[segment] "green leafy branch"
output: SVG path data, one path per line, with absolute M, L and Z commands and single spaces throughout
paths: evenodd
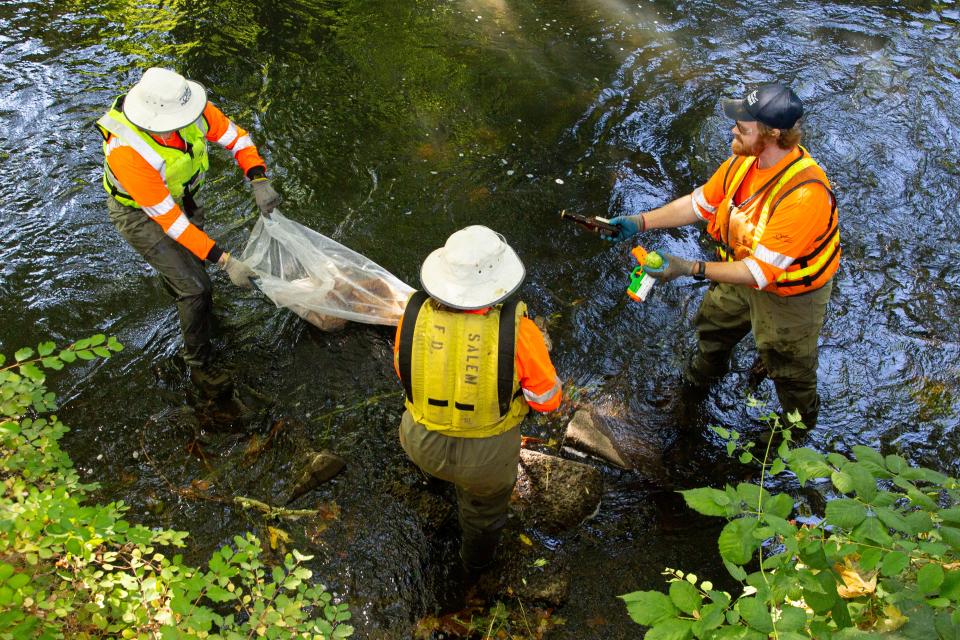
M 25 347 L 15 352 L 13 363 L 7 364 L 6 356 L 0 353 L 0 417 L 17 418 L 31 409 L 39 414 L 55 410 L 55 395 L 43 388 L 47 376 L 40 367 L 51 370 L 61 370 L 65 365 L 74 363 L 78 360 L 89 361 L 99 358 L 109 358 L 111 354 L 123 350 L 123 345 L 114 337 L 107 338 L 104 334 L 99 334 L 80 340 L 58 351 L 55 342 L 44 342 L 39 344 L 36 349 Z
M 311 558 L 295 551 L 285 556 L 282 566 L 267 567 L 262 560 L 260 541 L 251 534 L 236 537 L 211 557 L 207 571 L 192 567 L 178 554 L 169 556 L 164 549 L 185 547 L 187 533 L 133 525 L 123 518 L 129 508 L 121 502 L 89 505 L 86 498 L 95 485 L 81 483 L 68 455 L 60 449 L 59 441 L 68 428 L 49 412 L 56 410 L 54 394 L 46 390 L 44 369 L 59 370 L 66 364 L 106 357 L 122 349 L 116 339 L 98 335 L 58 350 L 52 341 L 18 351 L 10 364 L 0 355 L 0 640 L 16 638 L 225 638 L 282 637 L 345 638 L 353 635 L 347 604 L 337 603 L 321 584 L 309 583 L 313 573 L 302 564 Z
M 794 414 L 785 426 L 775 413 L 760 417 L 770 427 L 760 457 L 756 445 L 734 430 L 712 428 L 724 440 L 728 455 L 737 455 L 743 464 L 756 464 L 761 472 L 759 484 L 741 483 L 721 489 L 705 487 L 680 492 L 689 507 L 702 514 L 728 520 L 718 537 L 718 551 L 730 575 L 744 586 L 738 598 L 707 588 L 669 568 L 669 594 L 646 590 L 622 596 L 634 621 L 651 628 L 646 637 L 655 640 L 734 638 L 820 639 L 866 637 L 870 634 L 897 631 L 907 638 L 956 638 L 960 623 L 960 485 L 955 479 L 930 469 L 913 467 L 898 454 L 883 455 L 865 446 L 853 446 L 854 460 L 838 452 L 821 453 L 807 447 L 792 447 L 794 429 L 804 427 Z M 803 489 L 825 493 L 829 497 L 822 515 L 791 519 L 796 499 L 788 493 L 771 494 L 763 485 L 779 475 L 791 475 Z M 758 571 L 747 572 L 755 561 Z

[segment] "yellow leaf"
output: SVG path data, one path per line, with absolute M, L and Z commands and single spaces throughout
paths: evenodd
M 528 546 L 532 546 L 533 544 L 532 540 L 525 534 L 522 533 L 518 536 L 520 541 L 524 544 Z
M 841 577 L 845 584 L 837 586 L 838 595 L 846 599 L 854 599 L 875 592 L 877 583 L 877 572 L 872 572 L 865 577 L 858 572 L 859 567 L 855 566 L 851 561 L 850 558 L 846 558 L 843 565 L 838 563 L 834 565 L 834 569 Z
M 877 624 L 877 629 L 882 632 L 887 633 L 895 631 L 901 627 L 907 622 L 909 618 L 904 616 L 894 604 L 888 604 L 884 607 L 883 612 L 887 617 L 881 620 Z
M 271 549 L 277 549 L 278 543 L 290 543 L 290 536 L 284 530 L 268 526 L 269 541 Z

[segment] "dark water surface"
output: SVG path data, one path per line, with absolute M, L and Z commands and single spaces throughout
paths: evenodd
M 805 144 L 825 168 L 839 196 L 844 253 L 821 342 L 820 384 L 823 406 L 813 443 L 842 450 L 865 443 L 954 474 L 960 472 L 958 412 L 960 108 L 960 7 L 954 2 L 559 1 L 244 1 L 100 2 L 7 0 L 0 7 L 0 346 L 5 353 L 49 337 L 64 343 L 96 332 L 116 334 L 129 348 L 116 358 L 53 377 L 65 403 L 61 415 L 74 429 L 65 443 L 85 478 L 102 483 L 101 498 L 126 500 L 138 521 L 189 530 L 196 560 L 247 528 L 266 537 L 265 522 L 222 502 L 186 498 L 171 487 L 272 500 L 283 494 L 298 449 L 331 447 L 347 459 L 349 469 L 296 506 L 326 505 L 330 518 L 322 527 L 282 523 L 297 547 L 316 554 L 315 572 L 354 609 L 360 638 L 406 638 L 416 620 L 433 609 L 456 531 L 449 523 L 436 532 L 417 508 L 424 492 L 395 439 L 402 404 L 391 366 L 392 330 L 355 325 L 326 335 L 215 274 L 220 354 L 248 384 L 276 401 L 266 416 L 240 433 L 202 432 L 202 452 L 187 450 L 197 421 L 186 396 L 175 311 L 157 279 L 107 220 L 100 179 L 101 151 L 92 123 L 145 66 L 167 64 L 208 86 L 213 101 L 250 131 L 267 159 L 288 215 L 370 257 L 413 285 L 423 258 L 459 227 L 481 222 L 505 234 L 527 264 L 523 297 L 537 314 L 550 317 L 556 368 L 578 393 L 655 435 L 656 465 L 633 473 L 604 468 L 606 492 L 598 518 L 558 540 L 531 530 L 535 554 L 563 559 L 572 570 L 571 595 L 555 637 L 636 637 L 616 594 L 659 585 L 664 564 L 718 576 L 713 531 L 681 509 L 670 490 L 724 478 L 725 456 L 712 436 L 658 428 L 663 399 L 695 338 L 689 325 L 704 290 L 687 282 L 658 287 L 643 306 L 623 296 L 631 260 L 626 246 L 612 247 L 560 224 L 558 209 L 612 215 L 655 207 L 702 184 L 729 152 L 729 125 L 717 108 L 719 96 L 739 94 L 744 85 L 775 78 L 791 83 L 807 104 Z M 229 249 L 241 249 L 255 216 L 247 188 L 226 154 L 217 151 L 205 195 L 210 233 Z M 772 396 L 771 383 L 747 384 L 754 351 L 748 342 L 737 351 L 736 366 L 707 399 L 712 423 L 749 425 L 744 393 Z M 651 233 L 644 244 L 689 257 L 700 255 L 696 229 Z M 565 421 L 557 417 L 527 421 L 525 433 L 558 439 Z

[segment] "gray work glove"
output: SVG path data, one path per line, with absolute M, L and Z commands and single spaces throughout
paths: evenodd
M 248 288 L 252 288 L 252 284 L 251 279 L 256 277 L 256 273 L 242 261 L 234 258 L 229 253 L 224 252 L 218 263 L 227 273 L 232 283 L 239 287 Z
M 258 177 L 252 180 L 251 186 L 255 201 L 263 216 L 269 218 L 274 209 L 280 204 L 280 196 L 272 186 L 270 180 L 265 177 Z
M 691 276 L 692 272 L 693 262 L 667 254 L 661 253 L 664 262 L 659 269 L 653 269 L 647 266 L 643 266 L 643 271 L 657 280 L 664 282 L 668 282 L 682 276 Z

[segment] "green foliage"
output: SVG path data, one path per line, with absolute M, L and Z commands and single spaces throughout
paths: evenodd
M 127 507 L 120 503 L 93 506 L 84 500 L 94 485 L 82 484 L 67 454 L 60 449 L 59 441 L 68 428 L 50 413 L 56 409 L 54 394 L 46 390 L 44 370 L 59 370 L 69 363 L 107 357 L 123 348 L 115 339 L 100 335 L 79 341 L 59 351 L 51 341 L 15 352 L 12 365 L 0 354 L 0 545 L 0 639 L 17 638 L 249 638 L 346 638 L 353 634 L 347 605 L 336 603 L 322 585 L 310 583 L 311 571 L 302 564 L 311 558 L 295 551 L 284 558 L 281 566 L 267 567 L 262 560 L 260 543 L 254 535 L 238 536 L 212 556 L 206 570 L 185 565 L 180 555 L 170 555 L 166 550 L 185 546 L 186 532 L 151 529 L 124 520 Z
M 712 430 L 726 442 L 727 454 L 759 466 L 759 484 L 742 483 L 722 488 L 699 488 L 680 492 L 689 507 L 702 514 L 728 519 L 718 538 L 718 551 L 731 576 L 742 584 L 742 592 L 735 597 L 678 570 L 667 569 L 668 593 L 641 591 L 621 596 L 633 621 L 650 628 L 646 639 L 705 640 L 768 638 L 834 640 L 888 636 L 922 639 L 957 639 L 960 632 L 960 482 L 931 469 L 913 467 L 899 455 L 884 456 L 869 447 L 853 446 L 854 460 L 835 452 L 824 454 L 807 447 L 793 447 L 793 433 L 804 426 L 794 414 L 785 426 L 775 413 L 763 416 L 771 431 L 760 448 L 743 440 L 738 432 L 713 426 Z M 770 494 L 763 486 L 775 476 L 794 477 L 801 488 L 813 488 L 829 495 L 822 517 L 791 519 L 795 501 L 789 493 Z

